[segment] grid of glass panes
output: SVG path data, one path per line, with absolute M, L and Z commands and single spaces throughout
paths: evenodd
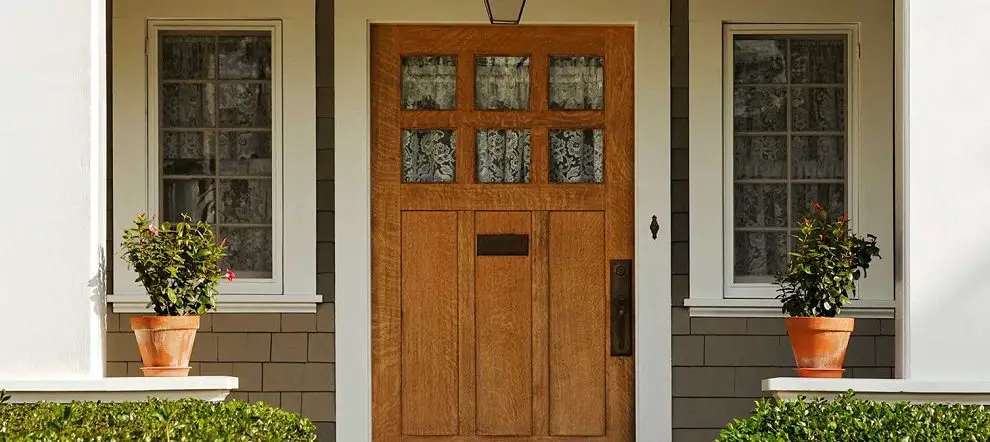
M 733 245 L 734 283 L 766 283 L 786 264 L 787 253 L 793 242 L 792 235 L 799 219 L 816 200 L 834 213 L 844 213 L 846 209 L 847 105 L 847 35 L 735 35 L 732 42 L 733 60 L 733 170 Z
M 531 77 L 531 59 L 525 56 L 499 56 L 477 55 L 474 59 L 474 111 L 517 111 L 530 109 Z M 548 56 L 548 105 L 549 111 L 601 111 L 604 107 L 604 56 Z M 476 179 L 478 183 L 530 183 L 531 128 L 485 127 L 475 129 Z M 402 111 L 440 111 L 457 109 L 456 97 L 458 60 L 453 55 L 402 56 Z M 604 174 L 604 130 L 600 128 L 549 129 L 549 183 L 602 183 Z M 402 181 L 408 183 L 455 183 L 457 139 L 455 131 L 449 127 L 424 129 L 405 129 L 402 133 Z
M 180 220 L 183 214 L 216 225 L 218 238 L 228 238 L 228 247 L 225 265 L 234 269 L 240 278 L 272 278 L 273 270 L 272 60 L 272 33 L 263 31 L 161 31 L 158 37 L 159 143 L 161 158 L 161 219 L 168 221 Z

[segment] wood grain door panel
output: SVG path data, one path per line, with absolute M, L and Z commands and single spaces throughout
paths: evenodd
M 610 356 L 608 272 L 610 260 L 633 258 L 633 28 L 616 26 L 451 26 L 377 25 L 372 27 L 372 352 L 373 440 L 378 441 L 633 441 L 633 358 Z M 551 56 L 597 57 L 603 64 L 603 107 L 574 110 L 550 109 Z M 509 110 L 478 110 L 475 98 L 478 57 L 528 57 L 528 105 Z M 504 158 L 504 169 L 479 169 L 479 138 L 490 133 L 506 137 L 513 130 L 518 150 L 528 142 L 525 160 Z M 435 75 L 438 90 L 418 83 L 421 102 L 403 95 L 403 57 L 440 57 L 416 74 Z M 509 246 L 479 250 L 478 235 L 516 235 Z M 518 181 L 503 183 L 481 182 L 480 175 L 503 172 Z M 579 88 L 595 75 L 570 77 Z M 528 174 L 522 179 L 518 161 L 528 161 Z M 604 146 L 601 157 L 586 156 L 599 146 Z M 440 87 L 453 82 L 453 96 Z M 583 92 L 595 100 L 593 88 Z

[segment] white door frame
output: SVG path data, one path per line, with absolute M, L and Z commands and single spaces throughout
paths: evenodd
M 483 0 L 435 0 L 428 2 L 410 2 L 406 0 L 337 0 L 334 13 L 335 223 L 336 363 L 336 429 L 338 441 L 371 441 L 372 404 L 371 391 L 371 315 L 370 38 L 369 31 L 371 23 L 488 23 Z M 635 388 L 636 430 L 637 440 L 663 442 L 672 439 L 670 307 L 670 85 L 669 4 L 666 0 L 654 2 L 635 0 L 544 0 L 528 3 L 523 18 L 525 24 L 632 24 L 636 27 L 635 78 L 637 84 L 635 96 L 635 295 L 636 309 Z M 657 239 L 653 240 L 648 224 L 656 214 L 661 228 Z

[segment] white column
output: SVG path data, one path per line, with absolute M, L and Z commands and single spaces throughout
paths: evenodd
M 106 164 L 105 124 L 106 0 L 0 0 L 0 41 L 4 42 L 0 66 L 0 389 L 2 380 L 96 378 L 104 376 L 104 311 L 102 266 L 105 261 Z
M 902 244 L 899 278 L 898 363 L 901 376 L 913 380 L 987 381 L 990 353 L 985 346 L 990 339 L 990 218 L 990 36 L 987 19 L 990 15 L 990 4 L 984 0 L 903 0 L 903 51 L 905 68 L 902 133 L 905 144 L 898 166 L 902 168 L 899 213 Z

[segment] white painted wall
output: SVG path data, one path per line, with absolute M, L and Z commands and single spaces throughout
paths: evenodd
M 336 0 L 334 7 L 335 157 L 336 334 L 337 364 L 337 439 L 344 441 L 371 441 L 371 341 L 370 190 L 369 23 L 488 23 L 483 0 Z M 544 0 L 527 2 L 523 24 L 623 23 L 636 25 L 635 175 L 636 279 L 636 418 L 638 440 L 663 442 L 671 439 L 670 290 L 670 188 L 669 5 L 668 1 L 628 0 Z M 652 240 L 648 228 L 651 215 L 657 215 L 661 227 L 659 240 Z
M 0 152 L 0 187 L 3 191 L 0 221 L 0 280 L 4 281 L 0 292 L 0 379 L 102 378 L 104 365 L 103 298 L 100 275 L 105 243 L 105 62 L 105 0 L 71 1 L 58 0 L 0 1 L 0 40 L 6 41 L 4 57 L 0 57 Z
M 904 220 L 900 299 L 897 337 L 901 363 L 899 368 L 904 378 L 923 380 L 986 381 L 990 356 L 985 344 L 990 336 L 990 285 L 985 278 L 990 268 L 990 132 L 987 128 L 987 110 L 990 105 L 990 59 L 987 55 L 990 37 L 986 30 L 990 4 L 983 0 L 903 0 L 904 65 L 907 69 L 904 86 L 904 151 L 901 159 L 902 179 L 900 218 Z

